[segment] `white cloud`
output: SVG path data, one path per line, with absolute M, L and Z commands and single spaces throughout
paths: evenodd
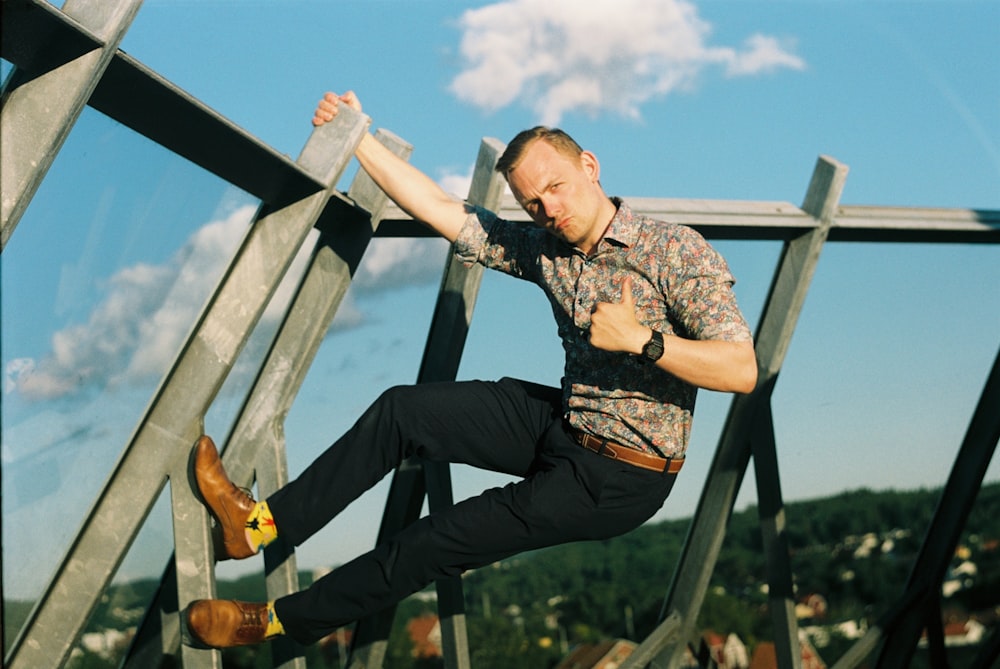
M 405 285 L 421 284 L 440 279 L 444 265 L 448 247 L 447 242 L 439 238 L 390 238 L 376 239 L 372 241 L 352 285 L 357 290 L 365 292 L 375 292 Z
M 162 265 L 139 264 L 121 269 L 104 283 L 106 294 L 82 323 L 71 325 L 52 334 L 50 353 L 40 359 L 16 358 L 5 364 L 3 390 L 32 401 L 56 399 L 89 388 L 156 382 L 173 362 L 218 279 L 245 234 L 256 207 L 243 206 L 222 219 L 208 223 L 193 234 L 181 249 Z M 407 285 L 437 281 L 441 275 L 448 246 L 440 238 L 373 239 L 352 284 L 354 291 L 373 293 Z M 254 337 L 250 345 L 266 345 L 281 319 L 309 257 L 312 244 L 305 243 L 260 321 L 259 328 L 266 336 Z M 366 323 L 365 313 L 348 294 L 339 308 L 331 329 L 343 331 Z M 239 362 L 234 373 L 254 373 Z
M 747 39 L 745 52 L 739 52 L 729 49 L 725 51 L 726 74 L 730 76 L 742 76 L 768 72 L 784 67 L 799 70 L 804 69 L 805 63 L 801 58 L 786 50 L 776 38 L 760 34 L 756 34 Z
M 510 0 L 466 11 L 458 21 L 463 33 L 460 49 L 465 68 L 451 82 L 451 90 L 458 98 L 490 112 L 517 102 L 531 108 L 542 123 L 554 125 L 568 112 L 579 111 L 593 115 L 608 112 L 638 119 L 641 106 L 648 100 L 692 87 L 707 68 L 721 66 L 727 76 L 748 76 L 783 68 L 804 69 L 804 61 L 772 37 L 757 34 L 749 38 L 742 49 L 709 46 L 707 40 L 712 26 L 698 16 L 697 7 L 683 0 L 627 0 L 580 2 L 573 0 Z
M 85 387 L 158 378 L 172 361 L 217 278 L 245 232 L 255 207 L 247 206 L 236 210 L 224 219 L 210 223 L 198 230 L 169 261 L 159 266 L 139 264 L 120 270 L 105 282 L 106 295 L 90 313 L 85 323 L 72 325 L 52 334 L 50 354 L 38 360 L 21 359 L 8 362 L 5 369 L 4 389 L 30 400 L 46 400 L 66 395 Z
M 437 181 L 445 192 L 457 198 L 464 199 L 467 197 L 471 186 L 474 168 L 472 164 L 464 174 L 449 172 L 444 172 Z

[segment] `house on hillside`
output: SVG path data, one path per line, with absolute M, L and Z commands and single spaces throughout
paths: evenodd
M 795 607 L 795 614 L 797 619 L 802 620 L 821 620 L 825 618 L 828 607 L 827 599 L 818 593 L 813 593 L 801 598 L 800 598 Z
M 943 597 L 947 598 L 962 590 L 972 587 L 978 574 L 978 569 L 975 563 L 968 560 L 963 560 L 960 564 L 956 565 L 949 569 L 942 584 L 942 593 Z
M 982 642 L 988 631 L 987 627 L 974 618 L 968 618 L 964 620 L 954 620 L 945 622 L 943 628 L 945 646 L 959 646 L 974 645 Z M 925 629 L 919 642 L 920 647 L 928 647 L 927 633 Z
M 748 669 L 773 669 L 778 666 L 775 646 L 773 642 L 761 642 L 755 648 Z M 827 669 L 827 666 L 815 649 L 806 638 L 800 635 L 801 660 L 801 669 Z
M 442 645 L 442 637 L 439 618 L 436 614 L 427 613 L 418 617 L 410 619 L 406 625 L 406 629 L 412 643 L 412 656 L 419 659 L 439 658 L 443 656 Z
M 711 630 L 707 630 L 702 634 L 701 643 L 697 656 L 700 666 L 722 669 L 747 669 L 750 665 L 750 658 L 748 650 L 738 635 L 734 634 L 723 636 Z
M 333 666 L 335 661 L 342 664 L 347 656 L 353 639 L 353 630 L 350 628 L 341 627 L 334 632 L 321 639 L 318 643 L 321 655 Z
M 555 669 L 617 669 L 626 658 L 630 656 L 637 646 L 631 641 L 620 639 L 602 641 L 596 644 L 582 644 L 573 650 L 557 665 Z

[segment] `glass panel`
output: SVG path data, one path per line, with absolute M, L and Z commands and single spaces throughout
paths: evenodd
M 244 193 L 88 108 L 82 115 L 4 251 L 2 269 L 3 461 L 3 567 L 5 603 L 37 599 L 130 437 L 163 374 L 175 358 L 198 313 L 244 233 L 258 203 Z M 5 639 L 14 639 L 16 621 L 7 614 Z
M 164 489 L 114 577 L 112 585 L 101 598 L 72 654 L 79 658 L 73 667 L 119 667 L 160 586 L 161 578 L 173 552 L 174 543 L 169 487 Z

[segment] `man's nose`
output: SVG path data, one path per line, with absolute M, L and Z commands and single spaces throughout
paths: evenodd
M 545 220 L 556 218 L 559 211 L 559 204 L 555 197 L 545 196 L 540 199 L 541 212 Z

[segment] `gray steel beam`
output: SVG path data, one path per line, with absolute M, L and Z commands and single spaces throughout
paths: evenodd
M 149 406 L 111 477 L 97 499 L 43 597 L 14 644 L 6 665 L 14 669 L 61 666 L 169 477 L 175 512 L 175 537 L 180 555 L 195 555 L 194 547 L 205 544 L 206 515 L 190 488 L 188 460 L 192 444 L 201 433 L 203 417 L 293 257 L 320 214 L 368 125 L 367 117 L 351 112 L 339 115 L 337 121 L 315 130 L 298 161 L 322 177 L 328 189 L 280 208 L 263 208 L 226 274 Z M 180 605 L 212 586 L 208 554 L 177 564 Z M 206 652 L 185 647 L 182 652 L 185 666 L 209 666 L 188 653 Z
M 301 197 L 324 189 L 321 180 L 285 155 L 268 146 L 127 54 L 116 51 L 85 102 L 95 109 L 253 195 L 266 203 L 274 203 L 277 197 Z M 71 62 L 102 46 L 101 40 L 71 18 L 42 0 L 3 0 L 1 55 L 28 74 L 48 71 L 62 64 Z
M 2 251 L 111 59 L 141 4 L 141 0 L 67 0 L 62 10 L 63 14 L 77 23 L 85 34 L 81 39 L 69 40 L 66 49 L 50 44 L 39 47 L 35 58 L 27 57 L 24 39 L 13 36 L 12 54 L 32 69 L 17 68 L 4 83 L 0 113 L 0 190 L 2 197 L 0 208 L 0 251 Z M 18 23 L 25 20 L 38 37 L 37 25 L 50 25 L 54 11 L 42 0 L 10 0 L 3 3 L 4 38 L 9 36 L 7 22 Z M 94 48 L 86 50 L 87 42 L 97 43 Z
M 831 225 L 847 174 L 847 167 L 829 158 L 819 158 L 801 209 L 818 221 L 813 230 L 786 244 L 778 265 L 756 337 L 756 350 L 759 373 L 757 388 L 751 393 L 734 398 L 683 550 L 664 604 L 662 618 L 677 612 L 682 618 L 681 643 L 670 643 L 661 624 L 639 646 L 624 666 L 641 667 L 652 661 L 658 666 L 676 667 L 683 656 L 685 642 L 693 635 L 698 614 L 721 548 L 728 520 L 751 455 L 750 436 L 760 405 L 768 402 L 788 347 L 821 251 Z
M 376 227 L 387 200 L 384 194 L 363 171 L 358 171 L 348 193 L 349 202 L 337 197 L 331 198 L 318 223 L 320 233 L 312 258 L 268 356 L 226 443 L 220 445 L 229 475 L 239 486 L 252 487 L 256 472 L 259 496 L 263 498 L 287 482 L 286 450 L 283 435 L 283 422 Z M 164 575 L 161 587 L 145 620 L 141 624 L 124 665 L 126 669 L 151 667 L 153 658 L 164 655 L 176 656 L 180 648 L 180 637 L 177 627 L 177 588 L 176 573 L 171 564 Z M 292 549 L 277 542 L 264 551 L 268 598 L 273 599 L 298 589 L 298 576 Z M 275 668 L 303 667 L 300 649 L 288 639 L 277 639 L 270 644 Z M 375 137 L 398 155 L 407 159 L 413 148 L 388 131 L 379 130 Z M 174 615 L 160 615 L 160 611 L 170 611 Z
M 837 208 L 835 219 L 828 233 L 828 241 L 911 243 L 1000 243 L 1000 210 L 990 210 L 861 206 L 842 205 Z M 791 241 L 817 227 L 816 220 L 794 205 L 784 202 L 625 197 L 636 213 L 693 227 L 708 239 L 776 241 Z M 377 236 L 412 237 L 432 235 L 395 206 L 389 206 Z M 506 219 L 530 223 L 530 219 L 508 195 L 502 202 L 498 214 Z
M 832 669 L 857 669 L 879 645 L 884 637 L 885 630 L 893 624 L 903 612 L 915 605 L 919 598 L 917 591 L 909 591 L 873 623 L 869 627 L 864 636 L 855 643 L 836 663 Z
M 17 68 L 27 72 L 43 72 L 73 60 L 95 49 L 102 47 L 101 39 L 50 3 L 33 0 L 4 0 L 0 5 L 0 55 Z
M 259 498 L 263 499 L 288 483 L 284 420 L 350 284 L 351 279 L 378 225 L 387 197 L 364 171 L 358 171 L 348 195 L 360 209 L 333 221 L 327 216 L 309 266 L 264 365 L 242 410 L 222 458 L 232 479 L 250 488 L 256 472 Z M 264 549 L 267 594 L 269 601 L 299 590 L 298 575 L 293 548 L 281 541 Z M 287 636 L 270 643 L 275 667 L 305 667 L 301 651 Z M 408 160 L 413 147 L 391 133 L 380 131 L 376 136 L 397 155 Z M 345 215 L 344 207 L 337 207 Z
M 449 254 L 417 379 L 418 383 L 455 380 L 483 272 L 481 265 L 466 266 Z M 450 474 L 447 463 L 429 463 L 412 457 L 394 474 L 378 538 L 381 542 L 416 519 L 419 515 L 426 492 L 432 511 L 451 505 Z M 439 613 L 446 666 L 450 669 L 464 669 L 470 665 L 465 629 L 465 618 L 460 581 L 437 583 Z M 493 170 L 506 145 L 487 137 L 480 145 L 467 202 L 490 209 L 498 208 L 505 185 L 504 178 Z M 359 622 L 349 667 L 356 669 L 381 666 L 395 607 Z
M 902 668 L 908 666 L 924 628 L 928 625 L 929 613 L 937 614 L 934 623 L 940 624 L 940 586 L 965 524 L 1000 438 L 1000 358 L 998 353 L 942 494 L 920 551 L 914 563 L 906 588 L 906 593 L 914 593 L 917 598 L 916 604 L 904 610 L 887 630 L 876 666 L 880 669 Z
M 273 203 L 279 192 L 311 193 L 323 188 L 319 179 L 282 154 L 264 144 L 125 53 L 116 52 L 89 98 L 90 106 L 266 202 Z M 1000 243 L 1000 210 L 849 206 L 840 207 L 828 241 L 864 241 L 954 243 Z M 791 240 L 815 226 L 813 219 L 788 202 L 729 201 L 632 197 L 627 198 L 636 212 L 692 226 L 711 239 Z M 1 44 L 3 57 L 25 70 L 45 70 L 54 62 L 68 62 L 100 46 L 101 40 L 42 0 L 4 0 Z M 387 210 L 376 236 L 424 237 L 434 235 L 391 205 Z M 509 195 L 502 199 L 498 214 L 511 220 L 529 220 Z M 149 109 L 161 110 L 151 115 Z
M 352 158 L 354 149 L 367 129 L 368 118 L 348 110 L 333 122 L 314 130 L 299 159 L 300 164 L 323 175 L 329 188 L 272 213 L 266 213 L 253 224 L 248 240 L 237 254 L 227 277 L 212 303 L 219 318 L 215 325 L 244 326 L 228 335 L 237 353 L 249 337 L 256 322 L 301 245 L 333 198 L 341 197 L 332 189 Z M 191 600 L 215 596 L 214 553 L 206 536 L 210 532 L 207 512 L 196 497 L 188 475 L 172 477 L 175 521 L 176 567 L 179 607 L 182 612 Z M 218 651 L 185 645 L 180 648 L 183 667 L 215 666 L 222 660 Z M 208 408 L 207 404 L 199 407 L 196 422 L 185 424 L 188 448 L 202 431 L 202 417 Z M 278 643 L 277 652 L 285 659 L 294 659 L 296 652 L 291 643 Z M 215 370 L 203 360 L 196 374 L 205 382 L 212 378 Z M 266 484 L 274 484 L 281 477 L 276 463 L 267 474 Z M 233 311 L 252 315 L 242 323 Z M 279 395 L 263 399 L 268 403 L 284 399 Z M 216 380 L 220 384 L 228 372 L 228 368 Z M 188 513 L 181 512 L 185 505 L 191 507 Z
M 418 377 L 420 382 L 451 381 L 456 379 L 483 272 L 482 265 L 467 266 L 450 253 L 435 309 Z M 461 579 L 457 577 L 436 582 L 444 659 L 447 669 L 468 669 L 471 665 L 468 643 L 464 602 Z M 494 168 L 506 146 L 495 139 L 485 139 L 480 146 L 467 202 L 491 209 L 498 207 L 507 182 Z M 431 514 L 453 505 L 449 463 L 443 462 L 424 462 L 424 469 L 429 507 Z
M 277 204 L 279 198 L 296 200 L 324 189 L 321 177 L 253 136 L 183 90 L 175 86 L 127 54 L 119 53 L 111 62 L 90 100 L 90 106 L 269 204 Z
M 785 511 L 782 496 L 772 413 L 769 402 L 762 402 L 758 405 L 757 417 L 750 436 L 758 498 L 758 508 L 765 558 L 768 589 L 768 605 L 773 623 L 776 657 L 778 669 L 800 669 L 802 662 L 797 621 L 795 614 L 794 587 L 786 529 Z
M 456 378 L 483 272 L 481 265 L 466 266 L 451 254 L 442 283 L 421 365 L 419 378 L 421 382 L 452 380 Z M 463 593 L 460 577 L 436 582 L 445 666 L 449 669 L 468 669 L 471 663 L 468 645 Z M 505 187 L 505 180 L 493 170 L 505 147 L 497 140 L 487 139 L 482 143 L 478 154 L 468 202 L 492 209 L 498 206 Z M 450 507 L 453 503 L 449 463 L 441 462 L 424 462 L 429 509 L 432 513 Z

